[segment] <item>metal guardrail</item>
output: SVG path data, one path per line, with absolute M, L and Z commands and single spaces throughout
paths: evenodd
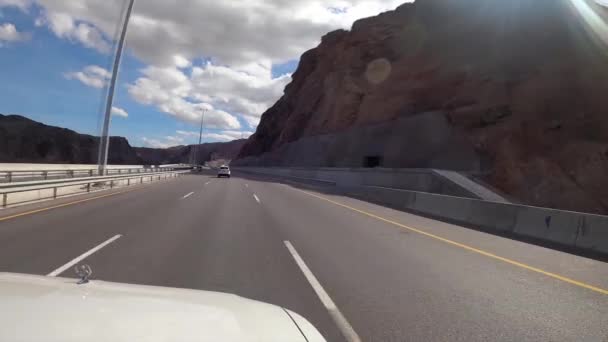
M 102 190 L 106 187 L 112 189 L 120 186 L 120 182 L 126 182 L 126 186 L 146 183 L 146 179 L 150 183 L 156 180 L 160 181 L 165 179 L 177 177 L 185 172 L 168 171 L 164 172 L 160 172 L 141 174 L 134 176 L 125 175 L 117 177 L 108 176 L 87 178 L 86 180 L 74 181 L 57 180 L 52 182 L 44 181 L 32 184 L 0 184 L 0 193 L 1 205 L 4 209 L 9 205 L 28 203 L 40 200 L 55 199 L 62 197 Z M 28 200 L 9 203 L 8 198 L 10 194 L 14 194 L 45 190 L 49 190 L 52 189 L 52 195 Z M 78 186 L 83 184 L 83 191 L 71 192 L 67 194 L 59 194 L 57 189 Z M 100 188 L 95 191 L 95 187 Z
M 106 176 L 88 177 L 84 177 L 72 179 L 66 179 L 64 178 L 47 180 L 27 181 L 7 183 L 0 183 L 0 192 L 1 194 L 3 189 L 6 189 L 28 187 L 42 186 L 54 184 L 77 184 L 78 182 L 97 181 L 105 181 L 115 179 L 127 178 L 132 176 L 136 178 L 142 176 L 147 176 L 157 174 L 159 173 L 154 173 L 150 172 L 148 173 L 137 173 L 136 172 L 137 176 L 125 174 L 125 175 Z M 173 172 L 184 172 L 182 171 L 166 171 L 162 173 Z
M 8 183 L 20 181 L 31 180 L 61 179 L 68 178 L 92 177 L 98 174 L 98 169 L 92 169 L 55 170 L 51 169 L 47 170 L 10 170 L 0 171 L 0 183 Z M 137 174 L 155 172 L 165 172 L 175 170 L 171 167 L 169 168 L 134 168 L 112 169 L 107 169 L 105 174 L 110 175 Z

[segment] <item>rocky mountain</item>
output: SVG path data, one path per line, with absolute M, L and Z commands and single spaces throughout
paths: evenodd
M 68 163 L 91 164 L 97 163 L 97 152 L 99 139 L 93 136 L 82 134 L 66 129 L 43 124 L 18 115 L 0 115 L 0 162 L 41 163 Z M 124 137 L 111 137 L 110 142 L 108 162 L 112 164 L 142 164 L 142 160 Z
M 96 164 L 99 138 L 90 135 L 80 134 L 68 129 L 46 125 L 18 115 L 0 115 L 0 162 L 41 163 L 59 163 Z M 108 158 L 108 163 L 117 165 L 126 164 L 137 165 L 146 164 L 155 165 L 162 164 L 185 163 L 189 162 L 193 145 L 172 147 L 165 149 L 132 147 L 125 137 L 110 137 L 110 148 Z M 206 161 L 217 159 L 231 160 L 237 155 L 245 140 L 237 140 L 232 142 L 222 143 L 208 143 L 198 146 L 198 161 Z
M 608 213 L 608 120 L 605 97 L 608 92 L 608 40 L 607 9 L 592 0 L 508 0 L 416 0 L 389 12 L 355 22 L 350 31 L 338 30 L 324 36 L 319 46 L 305 53 L 282 98 L 263 115 L 256 132 L 242 149 L 237 162 L 244 165 L 431 167 L 470 172 L 523 203 L 591 212 Z
M 222 160 L 229 161 L 235 158 L 246 141 L 245 139 L 240 139 L 229 142 L 207 143 L 197 146 L 193 145 L 183 146 L 177 146 L 164 149 L 139 147 L 135 148 L 137 155 L 150 164 L 158 165 L 163 164 L 189 163 L 194 149 L 196 156 L 196 161 L 200 163 L 215 160 Z

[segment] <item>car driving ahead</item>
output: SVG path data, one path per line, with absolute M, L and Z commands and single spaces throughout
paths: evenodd
M 224 165 L 218 169 L 218 171 L 217 178 L 226 177 L 230 178 L 231 174 L 231 172 L 228 166 Z

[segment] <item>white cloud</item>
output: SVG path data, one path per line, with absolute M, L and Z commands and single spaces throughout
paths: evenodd
M 240 139 L 246 139 L 254 133 L 250 131 L 247 131 L 223 130 L 225 131 L 214 132 L 216 133 L 208 132 L 203 132 L 202 138 L 206 141 L 212 140 L 213 141 L 230 141 Z M 194 139 L 194 143 L 198 142 L 199 132 L 176 130 L 177 135 L 185 138 L 189 138 Z
M 149 64 L 165 66 L 174 64 L 174 56 L 178 55 L 188 60 L 204 55 L 224 65 L 246 64 L 258 60 L 270 60 L 274 63 L 294 59 L 307 49 L 313 47 L 326 32 L 339 28 L 348 28 L 354 20 L 395 8 L 405 0 L 321 0 L 302 1 L 280 0 L 236 0 L 228 1 L 206 0 L 190 0 L 187 5 L 176 6 L 174 2 L 163 0 L 136 1 L 129 27 L 128 43 L 137 57 Z M 60 37 L 62 30 L 54 30 L 55 22 L 66 24 L 64 16 L 69 16 L 72 20 L 96 27 L 106 44 L 115 34 L 127 0 L 85 0 L 73 1 L 51 0 L 37 0 L 46 10 L 43 15 L 54 32 Z
M 51 31 L 61 38 L 65 38 L 69 40 L 83 44 L 85 47 L 92 48 L 102 53 L 110 53 L 111 45 L 104 36 L 104 34 L 96 27 L 87 23 L 75 21 L 73 17 L 64 13 L 57 13 L 51 12 L 44 17 L 36 20 L 36 26 L 48 26 Z
M 142 137 L 141 140 L 143 143 L 145 147 L 156 148 L 166 148 L 178 145 L 180 144 L 172 144 L 168 141 L 164 141 L 157 139 L 153 139 L 145 137 Z
M 271 62 L 263 61 L 258 63 L 238 66 L 232 68 L 214 65 L 210 62 L 203 66 L 193 68 L 191 73 L 192 91 L 191 97 L 195 98 L 201 94 L 206 96 L 216 106 L 224 108 L 229 112 L 242 115 L 247 122 L 251 124 L 257 124 L 262 113 L 274 103 L 281 95 L 285 86 L 292 80 L 289 75 L 273 78 L 271 72 Z
M 235 129 L 241 127 L 234 115 L 240 115 L 251 126 L 255 126 L 259 121 L 261 114 L 277 100 L 281 95 L 285 86 L 291 79 L 288 75 L 272 78 L 270 63 L 253 63 L 232 68 L 214 65 L 210 61 L 204 65 L 193 67 L 188 73 L 175 67 L 148 67 L 141 71 L 144 76 L 140 78 L 133 84 L 129 86 L 129 91 L 132 97 L 141 104 L 157 106 L 161 111 L 175 116 L 183 121 L 199 123 L 202 109 L 222 109 L 209 112 L 205 118 L 205 126 L 221 129 Z
M 146 147 L 157 148 L 167 148 L 186 144 L 185 143 L 185 138 L 178 136 L 166 136 L 160 139 L 143 137 L 142 136 L 141 140 Z
M 145 76 L 140 78 L 134 83 L 128 86 L 131 97 L 141 104 L 150 105 L 155 105 L 160 111 L 173 116 L 182 121 L 193 123 L 199 123 L 204 110 L 206 110 L 205 118 L 205 127 L 221 129 L 237 129 L 241 127 L 237 118 L 224 110 L 218 109 L 214 104 L 204 100 L 208 98 L 194 91 L 194 85 L 190 78 L 180 70 L 174 67 L 166 67 L 162 68 L 150 66 L 141 71 Z
M 29 34 L 25 33 L 19 32 L 13 24 L 9 23 L 0 24 L 0 42 L 14 42 L 23 41 L 29 39 Z
M 175 55 L 174 58 L 174 65 L 179 68 L 183 69 L 184 68 L 190 67 L 192 65 L 190 61 L 182 56 L 178 55 Z
M 111 113 L 112 115 L 121 117 L 126 118 L 128 117 L 128 113 L 123 109 L 118 107 L 114 107 L 114 105 L 111 110 Z
M 15 7 L 23 11 L 23 12 L 27 12 L 28 9 L 31 3 L 31 1 L 27 0 L 0 0 L 0 8 L 3 7 Z
M 84 84 L 91 87 L 98 88 L 103 88 L 109 81 L 111 77 L 110 72 L 103 68 L 99 66 L 93 65 L 89 65 L 82 70 L 84 71 L 72 72 L 68 72 L 63 75 L 68 79 L 73 80 L 78 80 Z

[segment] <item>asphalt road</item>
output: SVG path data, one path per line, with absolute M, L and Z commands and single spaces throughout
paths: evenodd
M 608 263 L 601 262 L 424 218 L 346 197 L 326 193 L 324 189 L 279 183 L 267 178 L 237 175 L 230 179 L 219 179 L 206 175 L 188 175 L 176 180 L 149 185 L 122 193 L 100 193 L 0 211 L 0 271 L 40 274 L 47 274 L 116 235 L 122 235 L 83 260 L 93 268 L 94 278 L 111 281 L 223 291 L 287 307 L 309 319 L 329 341 L 345 341 L 341 328 L 313 288 L 286 244 L 287 240 L 362 341 L 608 341 Z M 60 275 L 72 276 L 71 268 Z

